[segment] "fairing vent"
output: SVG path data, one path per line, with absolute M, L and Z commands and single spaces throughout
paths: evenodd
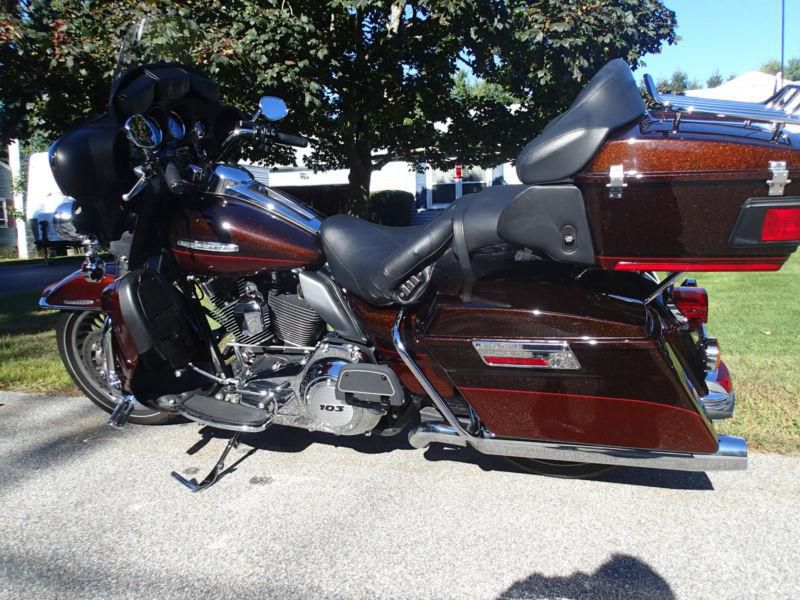
M 313 345 L 318 340 L 324 329 L 324 322 L 305 300 L 296 294 L 283 293 L 271 288 L 268 299 L 275 334 L 289 345 L 308 346 Z

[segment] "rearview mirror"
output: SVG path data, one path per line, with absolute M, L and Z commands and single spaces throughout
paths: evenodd
M 283 119 L 288 113 L 288 109 L 284 101 L 279 98 L 271 96 L 263 96 L 259 102 L 259 111 L 267 120 L 276 121 Z
M 152 119 L 140 114 L 134 114 L 126 120 L 124 126 L 128 138 L 134 145 L 145 150 L 151 150 L 157 148 L 161 143 L 163 138 L 163 134 L 157 123 Z

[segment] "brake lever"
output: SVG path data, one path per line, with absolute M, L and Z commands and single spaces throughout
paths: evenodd
M 138 166 L 133 169 L 134 172 L 139 178 L 128 193 L 123 194 L 122 197 L 123 202 L 129 202 L 143 191 L 147 186 L 153 177 L 153 173 L 148 173 L 143 166 Z

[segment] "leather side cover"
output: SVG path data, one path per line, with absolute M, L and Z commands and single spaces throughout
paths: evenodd
M 518 195 L 505 209 L 500 216 L 497 228 L 498 235 L 508 243 L 517 244 L 541 252 L 558 261 L 581 264 L 595 264 L 595 258 L 591 234 L 581 191 L 572 184 L 545 186 L 531 186 Z

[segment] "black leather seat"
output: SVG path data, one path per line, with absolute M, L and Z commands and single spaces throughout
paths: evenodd
M 589 82 L 577 97 L 569 109 L 548 124 L 540 135 L 527 144 L 518 155 L 516 168 L 519 179 L 526 184 L 537 184 L 555 182 L 570 178 L 581 170 L 597 153 L 610 132 L 638 119 L 644 114 L 646 109 L 628 64 L 619 58 L 606 64 Z
M 497 223 L 503 210 L 526 185 L 492 186 L 478 193 L 465 196 L 434 219 L 424 225 L 405 227 L 387 227 L 345 215 L 334 215 L 324 221 L 321 230 L 321 240 L 330 269 L 337 283 L 360 298 L 375 305 L 388 305 L 397 302 L 396 293 L 400 285 L 432 263 L 450 247 L 453 234 L 453 220 L 457 217 L 463 218 L 464 236 L 469 251 L 502 242 L 497 233 Z
M 463 240 L 454 246 L 464 246 L 468 252 L 505 241 L 498 236 L 497 227 L 501 212 L 528 186 L 493 186 L 479 193 L 464 197 L 432 221 L 422 226 L 399 228 L 382 226 L 345 215 L 332 216 L 324 221 L 321 230 L 322 243 L 330 269 L 338 284 L 370 303 L 377 305 L 388 305 L 398 301 L 397 290 L 410 277 L 417 274 L 443 254 L 451 246 L 454 219 L 460 219 L 459 227 L 463 227 Z M 605 65 L 586 86 L 569 109 L 549 124 L 538 137 L 527 144 L 517 158 L 517 172 L 521 181 L 530 185 L 562 181 L 579 172 L 598 151 L 610 132 L 641 117 L 646 110 L 629 67 L 624 61 L 617 59 Z

